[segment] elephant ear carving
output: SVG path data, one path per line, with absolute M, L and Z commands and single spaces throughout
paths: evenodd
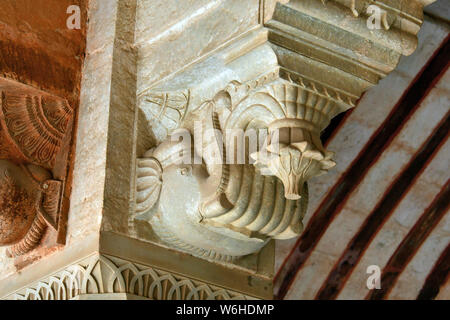
M 157 161 L 154 157 L 138 159 L 137 166 L 136 207 L 136 212 L 139 214 L 143 214 L 153 209 L 158 201 L 162 186 L 162 167 L 158 160 Z
M 12 159 L 16 159 L 41 166 L 48 169 L 52 169 L 55 165 L 57 156 L 62 146 L 64 138 L 69 128 L 73 115 L 73 111 L 68 104 L 66 100 L 46 95 L 26 94 L 6 90 L 1 92 L 0 123 L 0 134 L 10 142 L 11 148 L 6 156 Z

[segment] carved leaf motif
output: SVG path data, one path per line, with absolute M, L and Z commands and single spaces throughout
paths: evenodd
M 285 198 L 295 200 L 299 199 L 302 192 L 300 188 L 304 185 L 306 181 L 315 176 L 324 174 L 329 169 L 337 165 L 331 159 L 334 153 L 326 151 L 323 153 L 315 149 L 310 143 L 305 141 L 297 143 L 293 143 L 289 145 L 280 144 L 280 149 L 278 153 L 270 144 L 267 148 L 268 152 L 258 152 L 251 155 L 256 161 L 256 167 L 265 174 L 271 174 L 276 176 L 283 182 L 285 189 Z

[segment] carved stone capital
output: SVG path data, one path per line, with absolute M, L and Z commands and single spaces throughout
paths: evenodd
M 137 161 L 136 180 L 136 219 L 148 221 L 161 241 L 175 248 L 209 259 L 228 261 L 259 251 L 270 239 L 287 239 L 298 236 L 302 231 L 302 220 L 308 201 L 307 180 L 325 173 L 335 166 L 332 153 L 323 147 L 320 135 L 336 115 L 354 107 L 361 94 L 394 69 L 402 55 L 411 55 L 417 44 L 417 35 L 423 20 L 423 3 L 417 0 L 395 2 L 390 1 L 310 0 L 290 0 L 276 5 L 272 19 L 227 44 L 212 54 L 142 92 L 138 96 L 139 112 L 144 124 L 140 131 L 141 136 L 151 136 L 155 142 Z M 252 130 L 266 133 L 264 140 L 259 136 L 251 143 L 240 148 L 235 145 L 235 132 L 240 130 L 245 138 L 252 134 Z M 380 28 L 374 31 L 370 26 L 371 12 L 379 8 Z M 236 159 L 241 151 L 245 162 L 237 163 Z

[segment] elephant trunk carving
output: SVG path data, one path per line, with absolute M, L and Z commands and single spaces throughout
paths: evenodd
M 192 111 L 190 117 L 201 124 L 201 144 L 197 141 L 195 124 L 187 124 L 184 130 L 195 135 L 179 142 L 176 131 L 157 147 L 138 160 L 136 207 L 139 218 L 149 221 L 160 239 L 178 248 L 201 256 L 227 260 L 256 252 L 271 239 L 288 239 L 298 236 L 303 230 L 302 219 L 306 211 L 308 200 L 307 180 L 326 171 L 336 165 L 332 160 L 333 153 L 325 150 L 320 140 L 320 132 L 328 125 L 331 118 L 344 109 L 341 105 L 315 88 L 303 87 L 277 78 L 272 74 L 260 82 L 249 84 L 231 83 L 211 100 L 203 103 Z M 245 140 L 251 130 L 265 132 L 265 140 L 258 136 L 255 146 Z M 242 131 L 243 145 L 236 144 L 231 136 L 237 129 Z M 245 161 L 241 164 L 235 161 L 240 152 L 244 154 Z M 186 110 L 186 105 L 182 104 L 179 108 Z M 194 163 L 197 156 L 202 161 Z

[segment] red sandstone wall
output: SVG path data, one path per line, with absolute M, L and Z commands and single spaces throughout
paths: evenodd
M 36 87 L 63 97 L 67 98 L 72 107 L 77 107 L 80 88 L 81 70 L 85 49 L 86 23 L 87 16 L 86 12 L 87 0 L 0 0 L 0 76 L 16 80 Z M 81 30 L 71 30 L 67 28 L 66 22 L 69 16 L 66 12 L 69 5 L 79 5 L 82 12 Z
M 71 136 L 76 137 L 77 111 L 79 104 L 81 80 L 86 44 L 87 12 L 88 0 L 0 0 L 0 76 L 26 84 L 63 98 L 67 100 L 75 115 Z M 76 142 L 72 139 L 71 143 L 64 147 L 62 159 L 52 171 L 55 179 L 65 181 L 64 198 L 62 205 L 62 221 L 65 221 L 69 209 L 71 189 L 73 155 Z M 15 259 L 14 264 L 15 269 L 19 270 L 57 249 L 55 235 L 47 232 L 38 248 L 30 253 Z M 67 27 L 67 19 L 72 15 L 67 13 L 67 8 L 72 5 L 78 5 L 81 10 L 81 28 L 72 30 Z M 65 239 L 64 224 L 58 234 L 58 243 L 64 243 Z

